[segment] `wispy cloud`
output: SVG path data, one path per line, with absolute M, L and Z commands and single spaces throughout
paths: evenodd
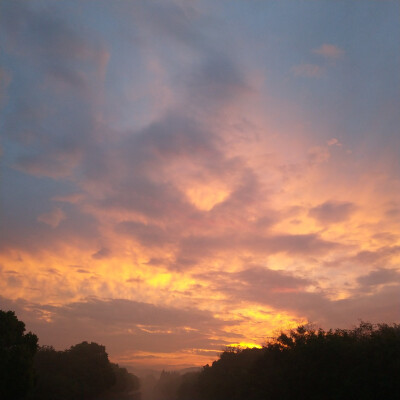
M 337 59 L 343 57 L 345 54 L 344 50 L 335 45 L 329 44 L 324 44 L 319 47 L 315 49 L 312 50 L 313 53 L 320 55 L 328 59 Z

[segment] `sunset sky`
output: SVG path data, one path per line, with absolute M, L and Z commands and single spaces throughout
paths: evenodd
M 318 0 L 80 1 L 2 0 L 0 4 L 0 129 L 1 133 L 0 252 L 0 309 L 13 310 L 39 338 L 40 344 L 62 349 L 85 340 L 105 344 L 111 360 L 132 367 L 177 368 L 211 363 L 227 345 L 260 345 L 279 330 L 310 322 L 325 328 L 350 328 L 362 321 L 400 323 L 400 0 Z

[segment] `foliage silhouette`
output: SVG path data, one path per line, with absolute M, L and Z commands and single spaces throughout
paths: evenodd
M 25 324 L 18 320 L 14 312 L 10 311 L 7 312 L 0 310 L 0 399 L 11 399 L 15 400 L 22 399 L 32 387 L 34 383 L 33 359 L 37 349 L 38 337 L 30 332 L 25 334 Z
M 119 396 L 122 394 L 126 394 L 130 393 L 134 391 L 138 391 L 140 386 L 140 382 L 138 378 L 133 374 L 128 372 L 126 368 L 119 367 L 118 364 L 111 363 L 112 368 L 115 376 L 115 383 L 110 389 L 110 394 L 115 394 Z
M 94 343 L 83 342 L 63 351 L 57 351 L 51 347 L 44 347 L 40 348 L 35 358 L 35 367 L 37 374 L 37 384 L 31 399 L 40 400 L 61 400 L 80 399 L 85 400 L 116 397 L 139 389 L 139 382 L 137 377 L 127 372 L 126 368 L 121 368 L 116 364 L 110 363 L 104 346 Z
M 362 322 L 358 327 L 352 330 L 339 329 L 326 331 L 303 326 L 280 335 L 261 349 L 230 349 L 222 353 L 219 359 L 210 366 L 206 365 L 198 376 L 191 376 L 189 381 L 184 379 L 178 391 L 178 400 L 194 399 L 199 400 L 255 400 L 324 399 L 331 400 L 354 399 L 400 399 L 400 325 L 372 324 Z
M 52 346 L 45 346 L 38 348 L 38 337 L 30 332 L 25 335 L 25 324 L 17 319 L 14 312 L 0 310 L 0 400 L 20 400 L 24 399 L 37 400 L 76 400 L 135 399 L 139 398 L 139 379 L 124 368 L 110 362 L 104 346 L 94 343 L 83 342 L 63 351 L 56 351 Z

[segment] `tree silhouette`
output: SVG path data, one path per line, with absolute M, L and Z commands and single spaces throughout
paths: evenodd
M 82 342 L 65 351 L 57 351 L 50 347 L 44 347 L 40 348 L 35 359 L 35 367 L 37 374 L 37 385 L 33 397 L 38 400 L 55 399 L 65 400 L 74 399 L 93 399 L 112 387 L 116 381 L 114 371 L 104 347 L 95 343 Z
M 33 359 L 37 349 L 38 337 L 30 332 L 25 334 L 25 324 L 21 321 L 19 321 L 13 311 L 4 311 L 0 310 L 0 399 L 12 399 L 14 400 L 23 399 L 28 392 L 32 387 L 34 383 Z
M 192 376 L 178 391 L 180 400 L 192 398 L 202 400 L 259 400 L 263 399 L 274 400 L 306 399 L 317 400 L 370 399 L 400 399 L 400 325 L 372 324 L 362 322 L 359 326 L 352 330 L 343 330 L 339 329 L 326 331 L 309 327 L 301 326 L 296 329 L 283 333 L 260 349 L 230 349 L 222 353 L 219 359 L 210 366 L 206 365 L 198 376 Z
M 127 394 L 139 390 L 140 384 L 139 379 L 134 375 L 128 372 L 126 368 L 122 368 L 117 364 L 111 363 L 115 378 L 115 383 L 110 389 L 111 393 L 122 394 Z
M 129 373 L 125 368 L 121 368 L 116 364 L 110 363 L 104 346 L 94 343 L 83 342 L 63 351 L 56 351 L 53 347 L 45 346 L 40 348 L 35 358 L 35 367 L 37 375 L 37 384 L 31 398 L 35 400 L 80 400 L 121 398 L 139 389 L 139 379 L 134 375 Z

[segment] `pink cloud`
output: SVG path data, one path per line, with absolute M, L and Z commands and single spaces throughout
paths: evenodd
M 318 54 L 326 58 L 331 59 L 335 59 L 343 57 L 345 53 L 342 49 L 334 45 L 330 44 L 324 44 L 318 48 L 312 50 L 313 53 Z
M 327 141 L 328 146 L 336 146 L 341 147 L 342 145 L 342 143 L 336 138 L 332 138 Z

